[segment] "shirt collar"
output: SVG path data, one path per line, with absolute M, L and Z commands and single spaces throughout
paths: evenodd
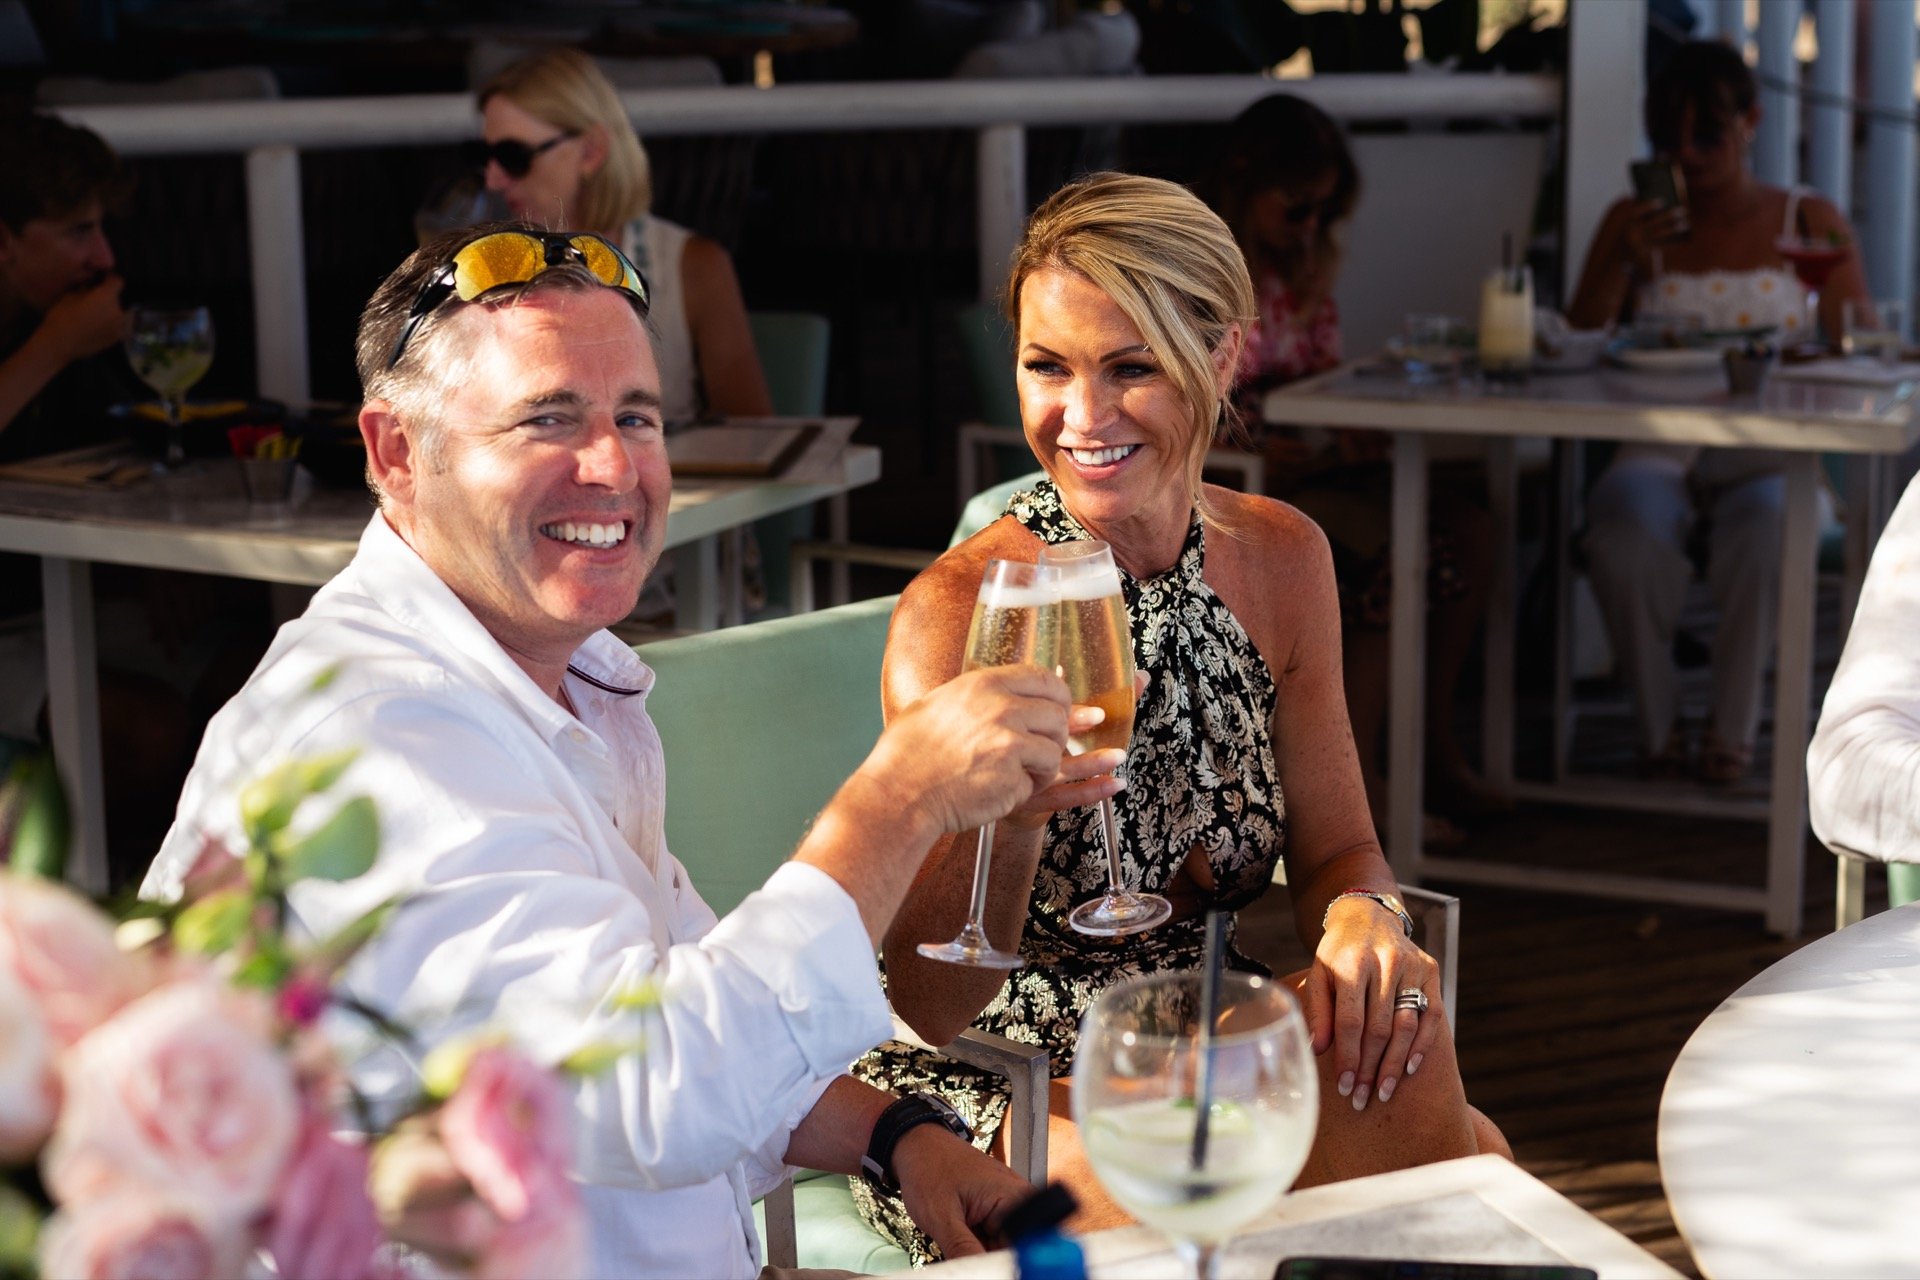
M 393 619 L 425 636 L 436 650 L 454 654 L 480 668 L 548 741 L 579 723 L 525 672 L 455 594 L 390 525 L 383 513 L 376 512 L 362 535 L 354 563 L 366 591 Z M 644 694 L 653 685 L 653 672 L 633 654 L 631 648 L 604 629 L 589 636 L 568 660 L 570 669 L 613 689 Z

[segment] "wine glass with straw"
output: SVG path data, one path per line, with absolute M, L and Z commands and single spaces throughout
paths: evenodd
M 1069 739 L 1070 749 L 1077 754 L 1108 748 L 1126 749 L 1131 738 L 1135 701 L 1135 673 L 1128 617 L 1119 576 L 1108 544 L 1094 539 L 1050 544 L 1040 550 L 1040 563 L 1054 571 L 1058 618 L 1050 636 L 1054 646 L 1040 665 L 1058 668 L 1068 683 L 1074 704 L 1100 706 L 1106 716 L 1099 725 Z M 1102 897 L 1080 904 L 1069 914 L 1068 923 L 1074 930 L 1096 936 L 1119 936 L 1151 929 L 1171 917 L 1171 905 L 1163 896 L 1126 889 L 1121 884 L 1118 832 L 1111 797 L 1100 801 L 1099 814 L 1107 854 L 1108 886 Z
M 209 369 L 214 349 L 214 336 L 210 313 L 205 306 L 173 309 L 134 307 L 124 344 L 132 371 L 160 397 L 168 426 L 163 466 L 170 471 L 185 463 L 183 428 L 185 395 Z
M 993 665 L 1033 664 L 1047 645 L 1044 634 L 1054 622 L 1052 573 L 1039 565 L 991 559 L 982 580 L 972 617 L 962 671 Z M 1019 954 L 994 948 L 983 927 L 995 824 L 987 821 L 979 830 L 968 917 L 956 938 L 944 944 L 922 943 L 915 949 L 930 959 L 964 965 L 1011 970 L 1024 964 Z
M 1319 1112 L 1318 1079 L 1305 1022 L 1291 993 L 1270 978 L 1221 971 L 1225 913 L 1213 913 L 1208 920 L 1207 960 L 1199 971 L 1166 971 L 1121 982 L 1103 992 L 1085 1014 L 1072 1073 L 1072 1109 L 1090 1166 L 1116 1202 L 1143 1223 L 1168 1233 L 1197 1280 L 1213 1280 L 1220 1245 L 1282 1196 L 1298 1175 L 1311 1149 Z

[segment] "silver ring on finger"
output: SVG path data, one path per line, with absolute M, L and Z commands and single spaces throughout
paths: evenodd
M 1417 1015 L 1423 1014 L 1429 1006 L 1429 997 L 1420 987 L 1409 987 L 1399 991 L 1394 1001 L 1394 1009 L 1399 1010 L 1404 1009 L 1413 1011 Z

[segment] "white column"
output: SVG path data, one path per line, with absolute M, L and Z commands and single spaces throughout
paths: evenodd
M 1850 0 L 1830 0 L 1815 7 L 1817 51 L 1811 74 L 1811 87 L 1816 93 L 1807 110 L 1807 180 L 1844 211 L 1851 207 L 1852 109 L 1842 101 L 1851 97 L 1855 46 L 1854 7 Z
M 1765 183 L 1790 187 L 1799 180 L 1796 145 L 1799 126 L 1798 100 L 1794 93 L 1777 85 L 1797 86 L 1798 70 L 1792 47 L 1802 9 L 1800 0 L 1760 0 L 1758 34 L 1761 118 L 1751 152 L 1755 173 Z
M 1628 163 L 1641 152 L 1641 109 L 1646 17 L 1646 0 L 1572 0 L 1569 15 L 1570 32 L 1565 117 L 1565 154 L 1578 160 L 1563 166 L 1566 177 L 1564 226 L 1565 292 L 1570 292 L 1588 248 L 1609 204 L 1626 193 Z
M 1001 286 L 1027 214 L 1025 135 L 1023 124 L 1002 124 L 984 127 L 979 131 L 977 145 L 977 237 L 980 297 L 984 300 L 993 298 Z
M 1715 30 L 1713 34 L 1744 53 L 1748 32 L 1746 17 L 1746 0 L 1705 0 L 1715 11 Z
M 299 151 L 288 144 L 254 147 L 246 156 L 250 247 L 259 389 L 263 396 L 301 407 L 311 402 L 309 374 Z
M 1909 299 L 1914 277 L 1915 194 L 1914 109 L 1915 16 L 1911 5 L 1879 3 L 1869 9 L 1869 103 L 1876 113 L 1869 116 L 1866 165 L 1868 186 L 1861 227 L 1869 288 L 1875 297 Z

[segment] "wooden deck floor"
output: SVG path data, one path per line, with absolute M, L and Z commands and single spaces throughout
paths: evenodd
M 1470 1099 L 1504 1129 L 1521 1165 L 1685 1274 L 1699 1274 L 1669 1213 L 1656 1162 L 1656 1116 L 1665 1078 L 1688 1036 L 1725 996 L 1775 960 L 1832 929 L 1833 859 L 1809 836 L 1805 930 L 1793 941 L 1767 935 L 1757 915 L 1435 883 L 1463 899 L 1457 1047 Z M 1532 859 L 1647 874 L 1665 873 L 1758 884 L 1764 857 L 1764 827 L 1756 825 L 1526 805 L 1516 814 L 1476 826 L 1468 851 L 1476 858 L 1522 861 Z M 1243 938 L 1275 923 L 1262 902 L 1243 915 Z

